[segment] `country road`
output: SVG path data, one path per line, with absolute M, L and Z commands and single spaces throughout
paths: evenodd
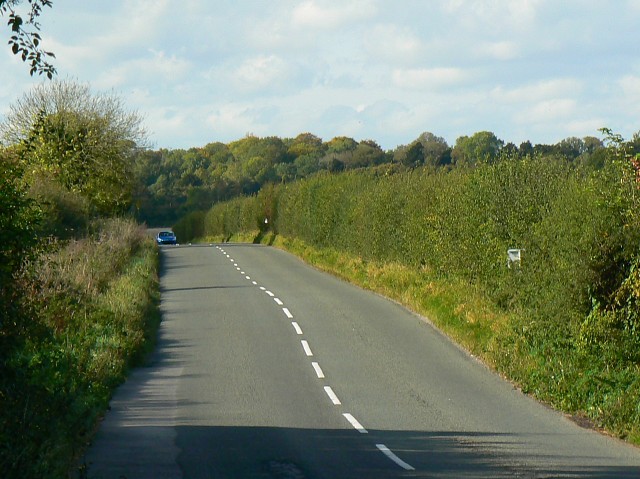
M 286 252 L 260 245 L 224 244 L 162 248 L 161 309 L 163 317 L 157 350 L 146 367 L 135 370 L 125 384 L 120 387 L 85 459 L 89 478 L 280 478 L 284 479 L 341 478 L 640 478 L 640 450 L 580 427 L 522 394 L 462 351 L 421 318 L 394 303 L 310 268 Z

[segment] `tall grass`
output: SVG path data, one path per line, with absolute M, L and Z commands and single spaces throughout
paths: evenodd
M 129 220 L 111 219 L 95 224 L 89 237 L 55 245 L 27 266 L 22 278 L 24 328 L 10 338 L 4 337 L 6 348 L 2 352 L 3 372 L 0 382 L 0 468 L 4 477 L 29 478 L 57 478 L 66 476 L 76 456 L 82 449 L 99 415 L 106 409 L 113 388 L 123 381 L 127 368 L 141 358 L 158 321 L 157 249 L 140 228 Z

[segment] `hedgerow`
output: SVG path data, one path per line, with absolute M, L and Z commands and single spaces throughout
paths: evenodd
M 0 467 L 4 478 L 53 478 L 66 477 L 78 454 L 84 448 L 98 418 L 106 409 L 113 389 L 124 380 L 127 369 L 141 358 L 151 342 L 158 319 L 157 249 L 137 225 L 128 220 L 110 219 L 100 223 L 88 237 L 51 246 L 26 264 L 22 273 L 16 277 L 20 314 L 13 317 L 16 327 L 0 329 L 2 369 L 0 378 Z

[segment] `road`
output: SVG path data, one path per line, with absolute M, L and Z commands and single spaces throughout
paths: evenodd
M 271 478 L 294 479 L 329 478 L 602 478 L 640 478 L 640 450 L 577 425 L 519 392 L 449 341 L 423 319 L 392 302 L 313 269 L 285 252 L 261 245 L 223 244 L 162 248 L 161 307 L 163 316 L 157 349 L 147 367 L 137 369 L 115 395 L 110 410 L 85 458 L 90 478 Z

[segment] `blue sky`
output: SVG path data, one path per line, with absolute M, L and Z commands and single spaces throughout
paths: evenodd
M 95 91 L 113 91 L 143 117 L 153 148 L 187 148 L 215 141 L 230 142 L 251 133 L 260 136 L 292 137 L 308 131 L 326 140 L 343 135 L 359 140 L 374 139 L 386 150 L 410 142 L 427 130 L 454 144 L 457 137 L 488 129 L 506 142 L 554 143 L 571 136 L 599 136 L 598 128 L 606 126 L 628 138 L 640 129 L 640 0 L 334 0 L 81 0 L 54 0 L 53 9 L 45 9 L 41 22 L 45 48 L 55 51 L 59 78 L 89 83 Z M 43 79 L 29 77 L 28 68 L 6 48 L 0 49 L 0 119 L 24 91 Z

